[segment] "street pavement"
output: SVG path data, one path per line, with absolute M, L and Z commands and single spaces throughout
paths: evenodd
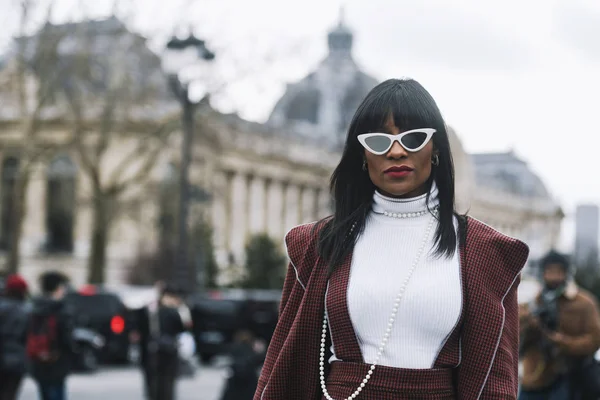
M 77 374 L 70 377 L 67 384 L 68 390 L 68 400 L 143 400 L 142 379 L 141 372 L 135 368 L 112 368 L 108 367 L 92 374 Z M 195 377 L 183 379 L 178 382 L 177 400 L 219 400 L 226 372 L 224 363 L 217 363 L 211 366 L 201 366 L 198 370 Z M 38 400 L 37 390 L 32 380 L 28 379 L 23 386 L 19 400 Z

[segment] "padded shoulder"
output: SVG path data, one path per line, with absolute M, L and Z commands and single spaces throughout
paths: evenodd
M 529 248 L 527 244 L 515 238 L 506 235 L 500 232 L 488 225 L 474 218 L 468 217 L 467 238 L 469 247 L 476 249 L 479 251 L 484 251 L 496 259 L 500 259 L 504 268 L 509 276 L 514 276 L 521 271 L 527 261 L 529 254 Z

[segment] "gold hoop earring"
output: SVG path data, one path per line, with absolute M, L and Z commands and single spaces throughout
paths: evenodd
M 439 164 L 439 158 L 438 154 L 435 154 L 432 159 L 432 161 L 431 161 L 434 166 L 438 166 Z
M 367 171 L 368 169 L 368 167 L 366 159 L 364 159 L 363 162 L 362 167 L 363 171 Z

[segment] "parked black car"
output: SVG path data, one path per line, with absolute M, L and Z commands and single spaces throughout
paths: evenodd
M 233 340 L 235 333 L 241 329 L 249 330 L 268 345 L 277 322 L 278 314 L 278 308 L 281 295 L 280 291 L 230 289 L 230 290 L 209 291 L 205 295 L 192 298 L 188 302 L 192 315 L 198 355 L 203 363 L 211 362 L 214 356 L 227 353 Z
M 113 362 L 124 363 L 129 361 L 129 347 L 130 313 L 119 297 L 115 294 L 95 286 L 88 285 L 77 291 L 70 292 L 65 296 L 65 301 L 73 313 L 75 327 L 88 329 L 100 335 L 104 341 L 104 346 L 96 352 L 100 362 Z
M 239 306 L 239 302 L 231 300 L 200 299 L 191 304 L 191 312 L 194 325 L 193 326 L 194 336 L 196 340 L 197 352 L 202 362 L 207 363 L 211 361 L 215 356 L 226 352 L 232 339 L 240 324 L 239 317 L 240 313 Z

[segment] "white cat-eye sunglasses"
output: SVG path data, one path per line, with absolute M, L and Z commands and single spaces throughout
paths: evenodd
M 403 148 L 410 152 L 417 152 L 426 146 L 431 139 L 436 130 L 431 128 L 420 128 L 407 131 L 397 135 L 395 135 L 384 133 L 367 133 L 358 135 L 358 139 L 365 149 L 376 155 L 383 155 L 389 151 L 395 141 L 398 141 Z

